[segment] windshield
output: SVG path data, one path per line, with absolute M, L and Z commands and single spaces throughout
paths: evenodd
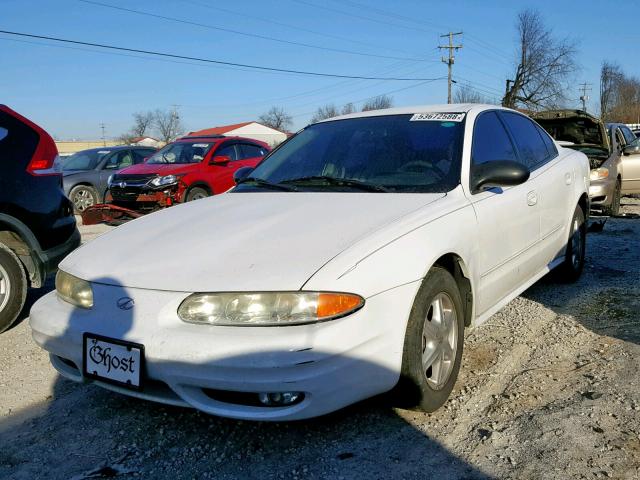
M 428 117 L 408 114 L 357 118 L 325 122 L 309 126 L 271 154 L 251 173 L 250 177 L 276 184 L 294 185 L 297 190 L 336 191 L 446 192 L 454 188 L 459 182 L 463 131 L 464 127 L 463 114 L 457 114 L 455 121 L 424 120 Z M 255 189 L 259 184 L 250 180 L 236 187 L 236 191 Z
M 103 156 L 111 152 L 108 150 L 88 150 L 75 153 L 64 160 L 63 166 L 63 170 L 67 171 L 70 170 L 91 170 L 95 168 Z
M 166 146 L 149 158 L 146 163 L 149 164 L 185 164 L 198 163 L 203 160 L 213 143 L 191 142 L 177 142 Z

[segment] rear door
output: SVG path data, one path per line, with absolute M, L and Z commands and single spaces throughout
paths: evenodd
M 527 276 L 533 275 L 550 262 L 563 251 L 568 236 L 566 229 L 570 220 L 568 216 L 574 212 L 570 205 L 572 201 L 574 175 L 570 165 L 559 158 L 557 150 L 547 133 L 530 119 L 520 114 L 505 111 L 500 114 L 512 135 L 521 157 L 531 171 L 529 183 L 537 204 L 540 217 L 540 234 L 539 257 L 532 258 L 527 270 Z
M 624 155 L 621 162 L 622 166 L 622 193 L 631 194 L 640 193 L 640 152 L 628 155 Z M 640 138 L 638 138 L 632 142 L 632 147 L 636 146 L 640 148 Z
M 480 277 L 478 281 L 478 315 L 482 314 L 518 287 L 530 276 L 532 260 L 536 257 L 540 226 L 539 207 L 537 201 L 531 201 L 535 193 L 535 181 L 530 180 L 514 187 L 496 188 L 471 194 L 470 199 L 478 220 L 478 264 Z M 474 125 L 471 158 L 471 178 L 474 166 L 488 162 L 502 160 L 522 161 L 518 154 L 513 141 L 496 111 L 485 111 L 477 117 Z

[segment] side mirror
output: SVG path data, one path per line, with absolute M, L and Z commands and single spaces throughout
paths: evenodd
M 471 191 L 475 193 L 496 187 L 511 186 L 522 184 L 527 181 L 530 175 L 529 169 L 523 165 L 517 162 L 509 160 L 501 160 L 497 161 L 492 161 L 477 165 L 472 167 L 471 176 Z
M 242 167 L 235 171 L 233 177 L 235 183 L 237 183 L 245 178 L 249 176 L 254 169 L 251 167 Z
M 623 150 L 623 154 L 628 156 L 629 155 L 637 154 L 640 153 L 640 146 L 636 145 L 627 145 Z
M 231 161 L 231 157 L 226 155 L 218 155 L 213 157 L 210 163 L 211 164 L 225 164 Z

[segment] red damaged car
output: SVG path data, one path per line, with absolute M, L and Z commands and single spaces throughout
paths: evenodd
M 177 203 L 195 200 L 224 192 L 234 186 L 233 174 L 238 169 L 246 166 L 255 167 L 271 149 L 266 143 L 249 138 L 217 136 L 187 136 L 170 143 L 150 157 L 144 163 L 125 168 L 109 178 L 110 202 L 116 206 L 141 212 L 154 210 Z

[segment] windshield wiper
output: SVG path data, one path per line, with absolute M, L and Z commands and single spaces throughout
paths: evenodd
M 260 178 L 254 177 L 247 177 L 237 182 L 237 185 L 248 183 L 252 183 L 258 186 L 277 190 L 286 191 L 295 191 L 299 190 L 292 186 L 275 183 Z
M 297 183 L 305 183 L 324 182 L 330 185 L 351 187 L 365 191 L 376 192 L 389 192 L 390 190 L 382 186 L 368 183 L 352 179 L 348 179 L 329 176 L 318 175 L 316 176 L 309 176 L 285 180 L 280 183 L 282 184 Z

